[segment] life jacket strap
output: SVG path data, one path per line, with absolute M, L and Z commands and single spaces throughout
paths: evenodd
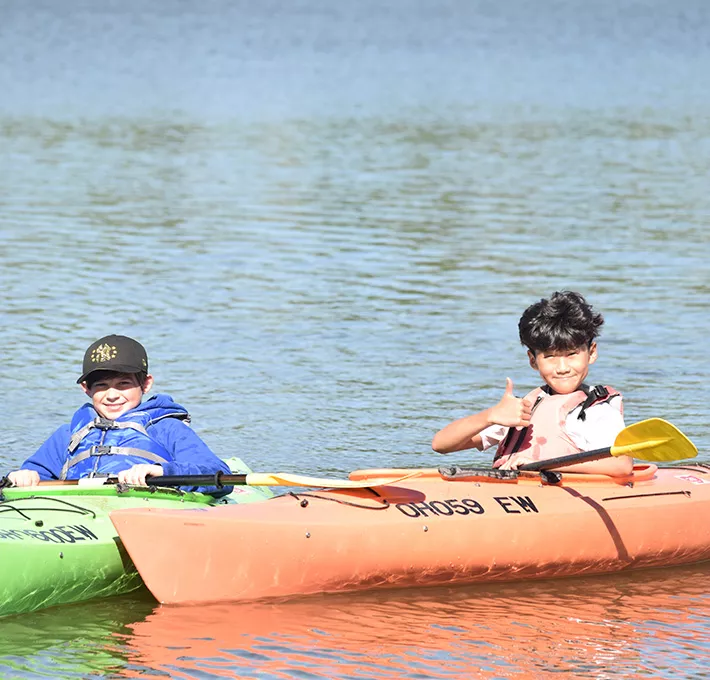
M 134 456 L 146 459 L 152 461 L 157 464 L 168 463 L 167 459 L 155 453 L 132 447 L 100 446 L 92 446 L 92 447 L 67 460 L 63 467 L 59 477 L 60 480 L 66 480 L 68 471 L 77 464 L 93 456 L 112 455 Z
M 115 421 L 98 416 L 94 420 L 83 427 L 73 434 L 70 439 L 68 447 L 69 453 L 73 453 L 82 441 L 89 433 L 93 429 L 98 429 L 104 431 L 118 429 L 135 429 L 148 437 L 146 430 L 139 422 L 125 421 Z
M 576 419 L 586 421 L 586 410 L 594 404 L 600 401 L 610 400 L 618 394 L 611 394 L 607 388 L 602 385 L 598 385 L 591 387 L 583 382 L 578 388 L 586 394 L 586 398 L 582 405 Z M 552 394 L 552 391 L 547 384 L 541 389 L 548 394 Z
M 586 420 L 586 409 L 597 402 L 606 400 L 618 395 L 611 395 L 608 389 L 602 385 L 597 385 L 591 388 L 586 385 L 582 385 L 581 387 L 587 395 L 587 399 L 583 402 L 579 413 L 577 419 L 584 421 Z

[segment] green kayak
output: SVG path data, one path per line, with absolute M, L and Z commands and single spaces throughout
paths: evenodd
M 84 485 L 75 483 L 0 489 L 0 616 L 27 612 L 51 606 L 126 593 L 139 588 L 142 581 L 126 552 L 109 518 L 109 512 L 118 508 L 149 507 L 171 508 L 205 506 L 218 504 L 255 502 L 274 495 L 266 488 L 238 487 L 227 499 L 215 500 L 209 495 L 164 488 L 128 487 L 114 484 Z M 250 472 L 249 468 L 239 459 L 232 459 L 227 461 L 234 472 Z

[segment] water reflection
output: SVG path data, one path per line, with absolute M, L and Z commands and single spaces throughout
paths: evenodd
M 653 677 L 690 677 L 702 670 L 710 649 L 710 595 L 706 592 L 710 566 L 600 578 L 550 582 L 491 588 L 440 589 L 393 594 L 317 597 L 285 603 L 230 606 L 160 607 L 144 619 L 129 626 L 131 633 L 122 637 L 128 662 L 119 677 L 154 677 L 168 672 L 174 677 L 227 677 L 280 678 L 302 676 L 317 678 L 443 678 L 542 677 L 550 673 L 569 673 L 578 678 Z
M 146 591 L 139 594 L 53 608 L 37 612 L 0 619 L 0 677 L 5 678 L 21 678 L 48 677 L 48 671 L 54 677 L 82 679 L 112 673 L 125 667 L 125 656 L 121 647 L 116 641 L 116 636 L 129 632 L 128 625 L 142 620 L 155 609 L 155 602 Z

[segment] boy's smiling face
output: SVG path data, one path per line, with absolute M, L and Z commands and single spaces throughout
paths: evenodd
M 597 357 L 597 344 L 593 341 L 589 347 L 585 346 L 569 350 L 551 350 L 539 351 L 534 354 L 528 350 L 530 366 L 538 372 L 546 384 L 557 394 L 570 394 L 576 391 L 587 377 L 589 370 L 589 365 L 595 362 Z
M 147 393 L 153 385 L 153 377 L 148 375 L 143 385 L 139 383 L 137 375 L 130 373 L 108 373 L 101 376 L 89 387 L 86 382 L 81 383 L 81 387 L 90 398 L 93 406 L 99 415 L 110 420 L 114 420 L 124 413 L 136 407 L 141 403 L 143 394 Z

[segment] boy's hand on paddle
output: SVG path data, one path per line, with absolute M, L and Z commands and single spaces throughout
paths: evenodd
M 38 472 L 34 470 L 23 469 L 22 469 L 8 473 L 7 477 L 15 487 L 37 486 L 40 482 L 40 478 Z
M 504 394 L 499 403 L 491 409 L 491 419 L 493 424 L 501 425 L 509 427 L 515 427 L 519 429 L 530 424 L 532 405 L 528 400 L 515 397 L 513 393 L 513 383 L 510 378 L 506 378 L 506 386 Z
M 158 477 L 164 474 L 163 469 L 160 465 L 146 464 L 137 464 L 128 469 L 118 472 L 117 477 L 120 483 L 137 486 L 146 486 L 146 476 Z

